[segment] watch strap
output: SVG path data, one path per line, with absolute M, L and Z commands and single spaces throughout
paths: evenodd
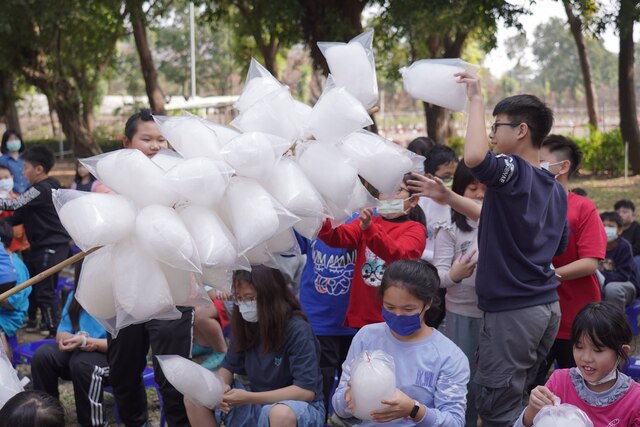
M 420 403 L 416 400 L 414 400 L 414 406 L 410 413 L 410 418 L 414 419 L 417 415 L 419 411 L 420 407 Z

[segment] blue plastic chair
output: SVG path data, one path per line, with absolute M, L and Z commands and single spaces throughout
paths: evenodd
M 625 312 L 627 316 L 632 329 L 633 335 L 638 335 L 639 331 L 638 324 L 638 318 L 640 315 L 640 298 L 634 301 L 626 307 Z
M 630 356 L 628 364 L 625 367 L 624 372 L 633 379 L 640 382 L 640 357 Z
M 144 370 L 142 376 L 143 382 L 145 389 L 153 387 L 156 391 L 159 403 L 161 414 L 160 423 L 160 427 L 165 427 L 165 415 L 163 407 L 163 402 L 161 393 L 159 387 L 155 381 L 153 368 L 147 366 Z M 117 404 L 114 403 L 114 408 L 115 412 L 114 416 L 116 424 L 121 424 L 118 411 Z M 111 386 L 104 387 L 104 391 L 113 394 L 113 390 Z
M 12 345 L 12 351 L 13 355 L 12 360 L 14 367 L 20 364 L 30 364 L 33 357 L 37 349 L 44 344 L 55 343 L 55 339 L 46 339 L 37 341 L 16 345 L 14 348 Z M 11 337 L 15 339 L 15 343 L 17 344 L 17 337 Z

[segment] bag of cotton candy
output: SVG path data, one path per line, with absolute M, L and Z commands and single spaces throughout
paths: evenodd
M 224 390 L 224 383 L 220 377 L 202 366 L 183 357 L 176 355 L 158 355 L 157 358 L 163 373 L 169 382 L 181 393 L 191 401 L 198 405 L 213 409 L 222 401 Z
M 564 403 L 560 405 L 558 397 L 554 405 L 548 405 L 543 407 L 534 418 L 533 422 L 533 426 L 538 427 L 593 427 L 593 423 L 583 411 L 574 405 Z
M 0 344 L 0 409 L 4 406 L 6 402 L 18 393 L 24 390 L 23 386 L 18 377 L 16 372 L 4 351 L 4 347 Z
M 375 350 L 371 351 L 367 350 L 362 353 L 353 360 L 351 367 L 351 398 L 354 406 L 353 413 L 355 417 L 364 420 L 372 420 L 371 412 L 386 407 L 380 402 L 383 400 L 393 398 L 396 390 L 395 364 L 392 356 L 381 350 Z

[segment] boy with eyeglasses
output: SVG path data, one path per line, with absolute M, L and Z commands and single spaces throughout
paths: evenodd
M 463 157 L 475 177 L 487 186 L 481 213 L 478 237 L 479 255 L 476 284 L 480 309 L 484 311 L 478 354 L 478 367 L 474 380 L 480 386 L 476 405 L 484 426 L 511 426 L 526 406 L 528 385 L 532 383 L 539 367 L 552 345 L 559 327 L 560 317 L 557 288 L 559 282 L 551 265 L 552 258 L 563 253 L 567 242 L 567 194 L 552 173 L 540 168 L 539 151 L 543 140 L 553 125 L 553 112 L 541 101 L 533 95 L 518 95 L 503 99 L 494 108 L 495 121 L 488 136 L 494 151 L 488 150 L 484 112 L 484 104 L 479 77 L 470 71 L 456 74 L 459 83 L 466 85 L 469 102 L 469 117 Z

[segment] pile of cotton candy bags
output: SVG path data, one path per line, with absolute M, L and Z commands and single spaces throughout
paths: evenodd
M 52 195 L 61 221 L 77 245 L 83 250 L 103 246 L 85 259 L 76 296 L 81 305 L 113 334 L 123 327 L 153 319 L 174 319 L 180 316 L 177 305 L 211 304 L 203 285 L 211 285 L 224 292 L 231 290 L 230 275 L 233 270 L 250 269 L 252 264 L 264 264 L 278 268 L 281 255 L 299 252 L 293 229 L 306 238 L 315 238 L 327 217 L 336 226 L 364 207 L 375 207 L 377 202 L 364 187 L 360 178 L 368 180 L 382 192 L 391 194 L 398 190 L 404 174 L 413 171 L 421 172 L 424 159 L 379 136 L 363 130 L 373 122 L 366 109 L 376 103 L 378 94 L 371 43 L 372 31 L 349 42 L 323 45 L 333 75 L 317 103 L 312 107 L 294 99 L 288 89 L 256 61 L 252 60 L 244 89 L 236 104 L 239 114 L 231 123 L 235 129 L 188 114 L 181 116 L 153 116 L 161 132 L 175 150 L 162 150 L 151 158 L 134 149 L 123 149 L 80 160 L 90 172 L 112 190 L 112 194 L 85 193 L 73 190 L 58 190 Z

